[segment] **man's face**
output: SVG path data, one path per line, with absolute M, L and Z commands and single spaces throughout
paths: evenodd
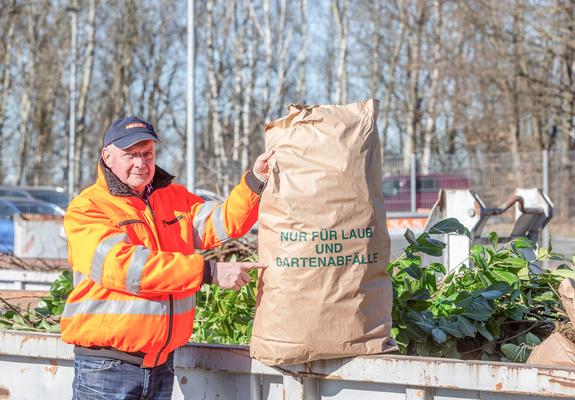
M 155 171 L 155 142 L 152 140 L 147 140 L 135 144 L 125 149 L 121 149 L 112 144 L 106 147 L 102 151 L 102 157 L 105 163 L 110 169 L 123 183 L 127 185 L 138 195 L 142 195 L 147 185 L 152 181 Z

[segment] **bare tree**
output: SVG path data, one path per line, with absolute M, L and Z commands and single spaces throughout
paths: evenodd
M 405 171 L 409 170 L 412 154 L 414 154 L 416 149 L 418 128 L 419 124 L 421 103 L 419 89 L 422 38 L 423 30 L 427 17 L 425 8 L 422 0 L 416 0 L 413 12 L 413 16 L 409 21 L 408 27 L 407 66 L 407 91 L 406 95 L 407 99 L 405 142 L 403 148 L 403 166 Z
M 442 0 L 433 0 L 433 13 L 434 17 L 433 40 L 433 62 L 429 79 L 429 92 L 423 136 L 423 153 L 421 169 L 423 174 L 430 174 L 431 150 L 432 142 L 435 132 L 437 113 L 436 108 L 438 93 L 438 87 L 440 83 L 440 71 L 441 63 L 443 58 L 442 53 L 442 40 L 441 36 L 442 28 Z
M 23 85 L 20 103 L 19 127 L 20 141 L 20 145 L 16 176 L 16 180 L 19 185 L 25 183 L 25 175 L 27 160 L 29 156 L 32 132 L 31 128 L 30 117 L 33 112 L 31 95 L 32 97 L 36 81 L 36 67 L 39 63 L 37 50 L 38 46 L 38 20 L 40 17 L 38 7 L 30 6 L 27 11 L 24 22 L 23 29 L 30 47 L 33 62 L 29 63 L 25 61 L 24 49 L 21 47 L 17 53 L 18 64 L 23 67 Z M 26 70 L 24 65 L 28 65 L 28 69 Z
M 234 9 L 233 18 L 233 23 L 235 38 L 234 52 L 235 64 L 234 94 L 233 103 L 233 112 L 234 116 L 233 123 L 233 139 L 232 160 L 236 166 L 240 158 L 243 141 L 241 138 L 241 126 L 242 120 L 241 116 L 243 103 L 242 99 L 242 79 L 244 70 L 243 67 L 243 55 L 245 51 L 244 46 L 244 27 L 248 21 L 241 21 L 239 15 L 241 6 L 237 0 L 232 2 L 232 8 Z
M 390 120 L 391 102 L 395 86 L 397 69 L 399 62 L 402 47 L 404 46 L 405 30 L 407 19 L 407 0 L 400 0 L 396 3 L 399 10 L 399 17 L 397 20 L 398 28 L 393 30 L 396 32 L 392 47 L 392 55 L 388 63 L 387 73 L 387 77 L 381 77 L 384 82 L 384 93 L 382 117 L 381 142 L 382 160 L 384 155 L 387 144 L 388 131 Z
M 348 41 L 348 32 L 350 1 L 348 0 L 332 0 L 332 12 L 334 16 L 338 37 L 337 68 L 335 87 L 335 95 L 336 101 L 340 104 L 346 104 L 348 101 L 348 73 L 347 69 Z
M 91 87 L 94 64 L 95 40 L 96 4 L 96 0 L 90 0 L 88 7 L 88 15 L 86 23 L 87 34 L 86 32 L 85 55 L 81 76 L 81 83 L 78 94 L 77 121 L 78 121 L 76 132 L 77 138 L 74 159 L 76 176 L 74 177 L 75 181 L 74 187 L 80 187 L 84 170 L 80 166 L 80 156 L 85 145 L 87 132 L 86 131 L 86 115 L 88 96 Z
M 2 158 L 4 138 L 4 126 L 6 115 L 9 96 L 12 82 L 11 78 L 12 78 L 11 68 L 12 64 L 12 55 L 14 39 L 15 25 L 15 20 L 17 12 L 14 2 L 6 14 L 2 16 L 1 20 L 4 21 L 4 28 L 2 32 L 2 36 L 3 40 L 1 42 L 5 46 L 1 49 L 2 59 L 0 74 L 1 89 L 0 94 L 0 158 Z M 0 181 L 2 181 L 5 173 L 4 168 L 0 172 Z
M 250 0 L 244 0 L 245 7 L 247 15 L 245 43 L 247 62 L 245 74 L 246 78 L 244 83 L 245 89 L 242 100 L 243 104 L 242 111 L 242 117 L 243 125 L 242 129 L 241 164 L 242 171 L 246 170 L 249 165 L 249 151 L 250 137 L 252 134 L 254 125 L 251 118 L 252 112 L 253 97 L 255 81 L 255 44 L 254 46 L 255 37 L 254 26 L 255 20 L 252 16 L 252 9 L 245 4 Z
M 207 71 L 209 88 L 208 95 L 208 101 L 210 112 L 210 118 L 213 143 L 213 149 L 216 160 L 216 167 L 215 171 L 217 175 L 222 177 L 227 175 L 228 158 L 224 144 L 224 133 L 220 117 L 221 112 L 220 107 L 219 89 L 222 79 L 221 73 L 216 68 L 216 64 L 217 60 L 214 39 L 214 0 L 208 0 L 206 3 L 206 33 L 207 61 Z
M 307 0 L 301 0 L 300 4 L 301 32 L 301 40 L 302 44 L 300 50 L 298 59 L 300 60 L 299 64 L 300 72 L 297 89 L 298 97 L 298 103 L 306 103 L 306 60 L 307 56 L 308 36 L 307 22 L 308 14 L 308 5 Z

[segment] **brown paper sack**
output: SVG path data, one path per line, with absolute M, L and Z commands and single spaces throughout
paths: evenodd
M 368 101 L 342 106 L 290 106 L 288 115 L 269 124 L 265 131 L 266 149 L 276 150 L 270 162 L 271 176 L 261 198 L 259 217 L 259 261 L 270 265 L 260 275 L 256 312 L 250 348 L 252 356 L 269 365 L 294 364 L 316 360 L 382 353 L 391 348 L 390 337 L 393 289 L 385 268 L 389 260 L 389 239 L 381 189 L 381 169 L 380 146 L 376 124 L 379 101 Z
M 551 335 L 539 345 L 534 348 L 527 361 L 528 364 L 534 364 L 549 365 L 567 367 L 575 367 L 575 344 L 562 334 L 557 331 Z M 561 301 L 571 322 L 575 327 L 575 280 L 566 277 L 562 282 L 558 289 Z
M 571 322 L 575 327 L 575 280 L 569 278 L 565 278 L 562 282 L 558 289 L 558 292 L 565 310 Z
M 549 365 L 561 367 L 575 367 L 575 344 L 560 333 L 556 332 L 552 334 L 539 345 L 534 348 L 527 361 L 527 364 Z

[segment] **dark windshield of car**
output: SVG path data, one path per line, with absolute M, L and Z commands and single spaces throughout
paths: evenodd
M 427 178 L 423 177 L 425 178 L 418 178 L 416 181 L 416 191 L 419 192 L 437 192 L 439 189 L 438 185 L 437 180 L 436 178 Z
M 34 198 L 54 204 L 58 206 L 65 210 L 69 202 L 67 193 L 54 190 L 46 189 L 41 189 L 27 188 L 26 191 L 31 194 Z
M 30 198 L 32 197 L 25 192 L 26 191 L 10 189 L 0 188 L 0 196 L 5 197 L 11 197 L 26 198 Z
M 62 215 L 56 208 L 47 204 L 41 203 L 36 201 L 18 200 L 14 200 L 13 202 L 18 209 L 19 209 L 21 213 L 28 214 L 58 215 Z

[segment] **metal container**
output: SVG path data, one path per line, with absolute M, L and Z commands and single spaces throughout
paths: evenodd
M 470 361 L 389 355 L 362 357 L 312 362 L 308 364 L 278 368 L 268 367 L 250 358 L 246 347 L 190 344 L 175 352 L 176 379 L 173 399 L 255 399 L 296 399 L 379 400 L 394 399 L 409 400 L 494 399 L 575 399 L 575 369 L 562 369 L 510 363 Z M 62 342 L 57 335 L 10 331 L 0 331 L 0 400 L 7 399 L 16 400 L 27 399 L 58 400 L 70 398 L 73 375 L 73 357 L 72 346 Z

